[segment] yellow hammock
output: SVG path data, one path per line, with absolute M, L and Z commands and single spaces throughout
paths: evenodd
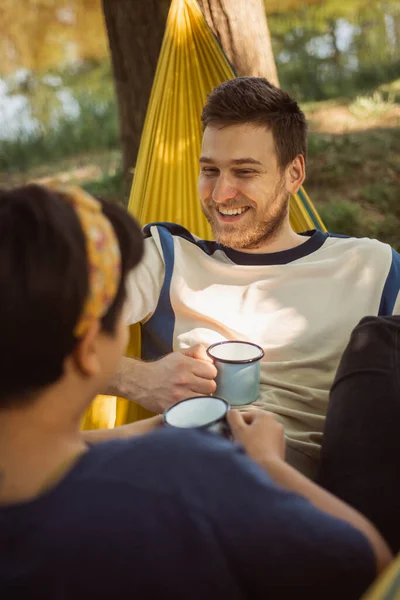
M 167 221 L 179 223 L 203 239 L 212 239 L 211 230 L 203 215 L 197 194 L 198 162 L 202 134 L 200 116 L 208 93 L 221 82 L 234 78 L 235 74 L 195 0 L 172 0 L 161 50 L 142 135 L 131 195 L 128 208 L 142 225 L 155 221 Z M 110 427 L 143 418 L 151 414 L 145 409 L 127 400 L 101 396 L 96 399 L 87 413 L 83 424 L 85 428 Z M 301 189 L 291 200 L 290 215 L 292 225 L 297 232 L 315 228 L 326 230 L 305 190 Z M 136 325 L 131 328 L 130 344 L 127 354 L 133 357 L 140 357 L 140 327 Z

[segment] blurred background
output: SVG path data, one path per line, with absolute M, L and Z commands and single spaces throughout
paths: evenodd
M 273 55 L 280 85 L 299 101 L 309 120 L 310 128 L 308 173 L 305 187 L 329 229 L 334 232 L 377 237 L 400 249 L 400 2 L 396 0 L 259 0 L 265 9 Z M 67 182 L 78 182 L 90 191 L 123 203 L 127 202 L 133 169 L 127 168 L 126 149 L 121 141 L 121 104 L 115 91 L 116 53 L 111 60 L 109 45 L 116 47 L 111 35 L 109 12 L 106 26 L 108 1 L 94 0 L 1 0 L 0 15 L 0 185 L 8 186 L 31 180 L 44 181 L 53 175 Z M 137 53 L 142 42 L 141 67 L 144 71 L 138 83 L 144 105 L 147 101 L 169 4 L 168 0 L 146 0 L 146 21 L 131 51 Z M 130 1 L 137 28 L 142 17 L 138 4 Z M 137 132 L 140 137 L 143 116 L 137 115 Z M 153 28 L 148 25 L 153 12 L 156 20 Z M 134 149 L 127 163 L 133 163 Z

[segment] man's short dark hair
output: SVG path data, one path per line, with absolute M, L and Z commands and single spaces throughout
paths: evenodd
M 209 125 L 224 126 L 251 123 L 265 127 L 271 131 L 274 139 L 279 166 L 282 170 L 300 154 L 306 159 L 307 147 L 307 124 L 305 116 L 296 102 L 287 93 L 273 85 L 266 78 L 248 77 L 239 77 L 225 82 L 216 87 L 208 97 L 202 113 L 202 121 L 204 129 Z
M 88 292 L 88 266 L 84 234 L 74 209 L 55 192 L 38 185 L 31 184 L 8 191 L 0 191 L 0 408 L 9 405 L 19 398 L 29 397 L 42 388 L 55 382 L 62 376 L 64 360 L 72 351 L 77 341 L 73 334 Z M 140 261 L 143 251 L 143 237 L 139 227 L 132 217 L 121 207 L 102 202 L 103 212 L 113 226 L 119 243 L 121 255 L 121 279 L 116 296 L 106 315 L 102 318 L 102 330 L 106 333 L 113 334 L 125 300 L 125 282 L 127 274 Z

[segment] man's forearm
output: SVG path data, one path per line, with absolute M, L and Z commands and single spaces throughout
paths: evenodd
M 111 380 L 105 394 L 120 396 L 136 402 L 153 413 L 160 414 L 170 406 L 183 399 L 198 395 L 207 395 L 215 391 L 215 379 L 217 372 L 213 364 L 209 361 L 205 351 L 201 353 L 198 346 L 182 351 L 172 352 L 157 360 L 147 362 L 125 357 L 121 359 L 117 372 Z
M 392 557 L 389 549 L 381 536 L 372 524 L 358 512 L 304 476 L 295 469 L 283 461 L 279 460 L 267 460 L 264 462 L 260 463 L 274 481 L 278 484 L 306 498 L 315 506 L 321 510 L 331 515 L 347 522 L 362 532 L 369 540 L 374 550 L 377 560 L 378 571 L 381 571 L 390 561 Z
M 140 360 L 126 357 L 122 357 L 119 364 L 117 372 L 110 381 L 105 393 L 109 395 L 119 396 L 146 406 L 147 396 L 146 392 L 141 382 L 147 377 L 148 363 L 144 362 Z
M 83 430 L 81 433 L 84 440 L 89 444 L 96 444 L 115 439 L 128 439 L 146 434 L 156 429 L 162 425 L 162 417 L 159 415 L 154 417 L 116 427 L 109 429 Z

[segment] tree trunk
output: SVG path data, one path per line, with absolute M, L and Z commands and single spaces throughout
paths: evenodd
M 103 8 L 109 41 L 118 104 L 124 165 L 124 170 L 127 176 L 135 164 L 142 130 L 159 54 L 170 4 L 170 0 L 102 0 Z
M 266 77 L 272 84 L 279 85 L 277 72 L 273 54 L 271 40 L 263 0 L 198 0 L 208 23 L 220 42 L 227 56 L 239 75 L 256 76 Z
M 118 103 L 124 166 L 127 177 L 135 164 L 148 103 L 171 0 L 102 0 L 104 14 L 108 35 Z M 278 84 L 278 80 L 264 7 L 263 0 L 198 0 L 207 21 L 219 39 L 229 59 L 240 75 L 266 76 L 272 83 Z

